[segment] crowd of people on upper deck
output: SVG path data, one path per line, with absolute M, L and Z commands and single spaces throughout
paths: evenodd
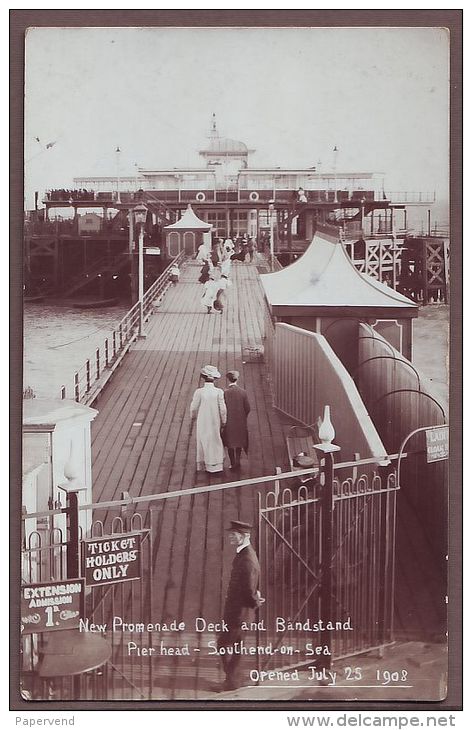
M 46 199 L 50 201 L 72 202 L 73 201 L 86 201 L 95 200 L 96 194 L 94 190 L 80 189 L 53 189 L 46 192 Z

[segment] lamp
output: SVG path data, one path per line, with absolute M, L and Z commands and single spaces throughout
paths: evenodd
M 147 209 L 145 205 L 141 203 L 134 207 L 133 212 L 135 221 L 139 229 L 138 246 L 138 291 L 139 313 L 139 321 L 138 338 L 146 338 L 143 325 L 144 321 L 143 301 L 144 291 L 144 227 L 147 216 Z
M 340 447 L 332 443 L 335 436 L 335 431 L 330 416 L 330 406 L 325 404 L 323 419 L 319 417 L 317 422 L 318 428 L 318 436 L 320 440 L 319 444 L 314 445 L 314 448 L 325 453 L 331 453 L 340 450 Z
M 273 270 L 274 250 L 274 221 L 273 223 L 274 203 L 275 202 L 272 198 L 269 202 L 269 214 L 270 236 L 270 250 L 271 266 L 271 270 Z

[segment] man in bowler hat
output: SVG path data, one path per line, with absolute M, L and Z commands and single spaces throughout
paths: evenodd
M 258 587 L 260 574 L 260 565 L 255 551 L 250 542 L 250 533 L 252 526 L 247 523 L 233 520 L 228 529 L 230 542 L 236 549 L 236 555 L 233 561 L 226 597 L 223 618 L 228 629 L 218 636 L 218 648 L 234 647 L 247 632 L 242 631 L 241 626 L 243 622 L 251 622 L 255 620 L 255 610 L 266 600 L 261 597 Z M 241 653 L 224 653 L 221 657 L 226 677 L 222 690 L 233 690 L 245 683 L 240 676 Z

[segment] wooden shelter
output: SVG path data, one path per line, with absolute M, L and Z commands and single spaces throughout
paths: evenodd
M 190 203 L 189 203 L 186 210 L 180 219 L 175 223 L 165 226 L 164 229 L 166 236 L 166 249 L 168 257 L 173 258 L 183 251 L 189 256 L 194 256 L 200 245 L 204 239 L 204 234 L 211 232 L 212 224 L 202 220 L 195 214 Z
M 359 272 L 353 264 L 334 228 L 319 226 L 309 247 L 301 257 L 284 269 L 260 276 L 273 319 L 324 335 L 349 371 L 357 365 L 357 349 L 359 321 L 369 324 L 406 357 L 410 360 L 412 347 L 412 318 L 419 316 L 417 304 L 375 279 Z

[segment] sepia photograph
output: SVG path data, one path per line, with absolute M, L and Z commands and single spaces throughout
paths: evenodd
M 451 248 L 462 244 L 450 234 L 450 29 L 429 10 L 430 23 L 391 23 L 284 23 L 275 10 L 258 24 L 230 22 L 186 22 L 186 16 L 174 24 L 87 22 L 88 11 L 74 11 L 76 23 L 50 23 L 45 11 L 40 23 L 28 25 L 24 34 L 24 194 L 22 304 L 21 503 L 17 517 L 19 563 L 18 698 L 27 705 L 96 702 L 180 702 L 259 707 L 267 702 L 304 703 L 319 709 L 337 703 L 442 703 L 449 694 L 448 571 L 450 502 L 449 419 L 451 320 Z

